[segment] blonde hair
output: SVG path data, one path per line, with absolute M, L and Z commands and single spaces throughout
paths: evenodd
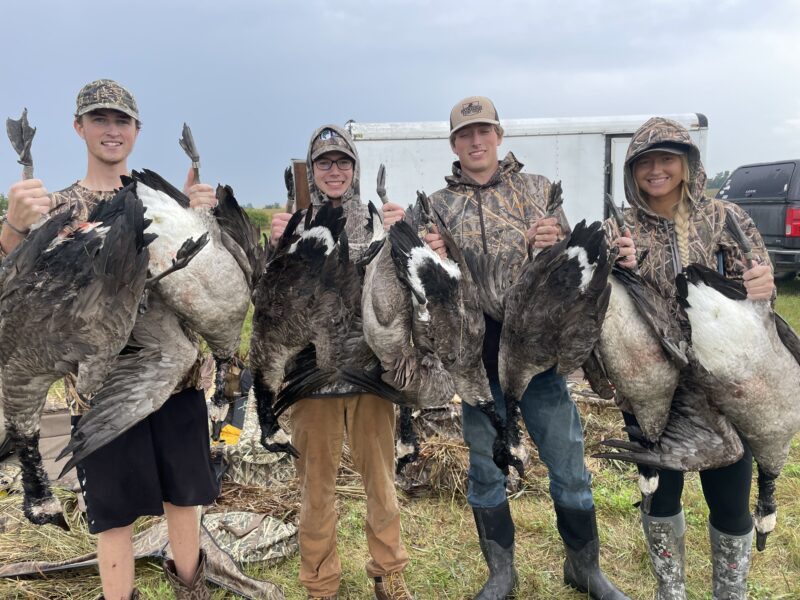
M 679 202 L 675 205 L 673 217 L 674 228 L 682 267 L 686 267 L 690 263 L 689 250 L 689 234 L 691 218 L 690 209 L 693 198 L 689 189 L 689 167 L 688 156 L 681 153 L 680 158 L 682 166 L 682 171 L 681 194 Z M 643 204 L 647 204 L 646 199 L 634 177 L 632 178 L 637 196 Z M 630 169 L 634 168 L 633 162 Z

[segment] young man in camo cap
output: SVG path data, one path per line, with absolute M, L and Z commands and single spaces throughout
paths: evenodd
M 139 516 L 166 514 L 173 560 L 165 562 L 165 570 L 178 598 L 202 599 L 210 597 L 204 581 L 204 556 L 199 549 L 199 506 L 210 503 L 218 496 L 218 485 L 211 466 L 205 397 L 199 386 L 199 359 L 162 408 L 82 461 L 77 468 L 87 511 L 90 532 L 97 535 L 98 560 L 104 598 L 118 600 L 140 597 L 134 586 L 133 523 Z M 0 254 L 10 253 L 25 238 L 34 224 L 52 210 L 74 209 L 77 220 L 85 220 L 96 202 L 112 198 L 121 185 L 120 175 L 129 175 L 127 163 L 141 128 L 138 107 L 132 94 L 114 80 L 101 79 L 85 85 L 78 94 L 74 125 L 75 132 L 84 140 L 87 150 L 87 169 L 85 177 L 62 190 L 49 195 L 40 179 L 22 180 L 12 185 L 8 193 L 9 209 L 0 236 Z M 205 211 L 217 204 L 212 186 L 193 183 L 191 168 L 186 188 L 192 207 Z M 67 377 L 66 388 L 74 425 L 86 409 L 74 389 L 74 378 Z

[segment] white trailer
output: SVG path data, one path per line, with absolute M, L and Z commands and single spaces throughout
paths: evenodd
M 635 115 L 631 116 L 528 119 L 501 120 L 505 133 L 499 152 L 500 159 L 510 150 L 525 165 L 524 170 L 544 175 L 553 181 L 562 180 L 564 192 L 564 207 L 571 224 L 585 218 L 590 221 L 603 219 L 605 214 L 603 201 L 605 193 L 611 193 L 619 204 L 624 197 L 622 168 L 630 137 L 650 116 Z M 404 205 L 414 203 L 417 189 L 431 193 L 445 186 L 444 176 L 451 174 L 451 164 L 456 158 L 449 145 L 449 125 L 447 121 L 429 122 L 364 123 L 350 121 L 345 125 L 355 141 L 361 161 L 361 180 L 362 196 L 366 199 L 374 197 L 374 181 L 380 163 L 386 164 L 388 197 L 394 202 Z M 664 115 L 684 125 L 705 158 L 708 124 L 707 118 L 699 113 Z

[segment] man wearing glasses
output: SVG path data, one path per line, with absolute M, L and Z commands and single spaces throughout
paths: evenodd
M 371 558 L 366 565 L 367 574 L 375 580 L 375 595 L 378 600 L 412 600 L 401 573 L 410 559 L 400 539 L 400 514 L 394 483 L 394 446 L 395 412 L 390 402 L 343 383 L 336 383 L 319 390 L 310 397 L 299 401 L 291 408 L 292 442 L 301 456 L 295 461 L 302 494 L 298 536 L 301 560 L 299 576 L 311 599 L 336 599 L 341 576 L 341 565 L 336 546 L 335 484 L 346 430 L 353 463 L 363 478 L 367 502 L 366 535 Z M 369 245 L 369 234 L 366 228 L 368 210 L 359 197 L 359 162 L 353 142 L 344 130 L 334 125 L 327 125 L 315 131 L 310 141 L 307 159 L 309 192 L 315 210 L 327 202 L 342 207 L 347 220 L 345 227 L 353 259 L 357 259 Z M 291 215 L 282 212 L 272 217 L 270 244 L 276 245 Z

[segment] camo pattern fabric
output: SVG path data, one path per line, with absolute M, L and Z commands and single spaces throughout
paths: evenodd
M 272 582 L 247 576 L 240 570 L 229 544 L 235 537 L 233 531 L 229 531 L 222 537 L 218 527 L 208 528 L 209 519 L 213 524 L 219 521 L 210 515 L 205 517 L 200 529 L 200 545 L 206 555 L 205 577 L 207 581 L 224 588 L 240 597 L 256 600 L 284 600 L 285 596 L 281 588 Z M 59 561 L 28 560 L 0 566 L 0 577 L 9 577 L 39 574 L 97 565 L 97 556 L 94 552 Z M 150 557 L 173 558 L 169 545 L 167 524 L 165 518 L 160 518 L 156 523 L 133 537 L 133 554 L 135 559 Z M 270 537 L 260 539 L 261 527 L 251 530 L 250 538 L 246 544 L 239 543 L 238 552 L 243 552 L 245 548 L 259 548 L 256 552 L 251 551 L 250 555 L 255 556 L 260 552 L 265 553 L 271 542 L 271 561 L 277 562 L 280 554 L 285 558 L 297 550 L 281 535 L 274 534 L 280 529 L 271 523 L 264 530 L 273 532 Z M 239 516 L 234 519 L 246 522 L 254 521 L 261 522 L 268 516 L 250 513 L 233 513 Z M 20 513 L 16 520 L 25 519 Z
M 479 184 L 461 170 L 459 161 L 453 162 L 452 175 L 446 177 L 447 186 L 429 197 L 432 206 L 440 215 L 461 248 L 495 256 L 504 253 L 508 258 L 514 275 L 527 257 L 527 243 L 526 232 L 536 220 L 544 216 L 551 183 L 545 176 L 521 173 L 523 166 L 510 151 L 499 164 L 497 170 L 486 184 Z M 424 225 L 421 208 L 418 201 L 412 215 L 412 221 L 418 228 Z M 564 210 L 559 208 L 555 214 L 565 234 L 570 231 Z
M 633 176 L 633 164 L 640 155 L 656 145 L 668 142 L 686 145 L 689 165 L 689 186 L 691 197 L 689 232 L 689 262 L 717 269 L 718 252 L 722 252 L 725 276 L 740 280 L 747 266 L 742 253 L 725 228 L 725 210 L 733 211 L 762 264 L 771 264 L 761 236 L 749 215 L 737 205 L 721 200 L 708 198 L 704 194 L 706 175 L 700 157 L 700 151 L 692 141 L 686 129 L 674 121 L 657 117 L 649 120 L 634 134 L 626 157 L 625 168 L 625 182 L 626 198 L 629 205 L 624 212 L 625 221 L 639 255 L 647 252 L 639 264 L 639 274 L 667 299 L 671 316 L 683 322 L 676 300 L 675 278 L 682 269 L 673 222 L 655 213 L 637 192 Z M 610 219 L 604 224 L 612 240 L 620 235 L 614 220 Z
M 80 91 L 76 99 L 76 118 L 93 110 L 111 109 L 120 111 L 139 121 L 138 108 L 133 95 L 125 88 L 115 81 L 108 79 L 100 79 L 85 85 Z
M 246 406 L 243 426 L 237 445 L 223 445 L 220 451 L 224 454 L 228 467 L 226 473 L 226 477 L 237 484 L 264 487 L 279 486 L 283 483 L 292 480 L 296 475 L 293 463 L 289 455 L 282 453 L 272 453 L 264 449 L 260 442 L 261 431 L 258 420 L 254 391 L 251 389 Z
M 271 566 L 298 552 L 297 527 L 293 524 L 283 522 L 270 516 L 248 512 L 225 512 L 205 515 L 203 521 L 205 527 L 214 538 L 237 563 L 265 562 Z

